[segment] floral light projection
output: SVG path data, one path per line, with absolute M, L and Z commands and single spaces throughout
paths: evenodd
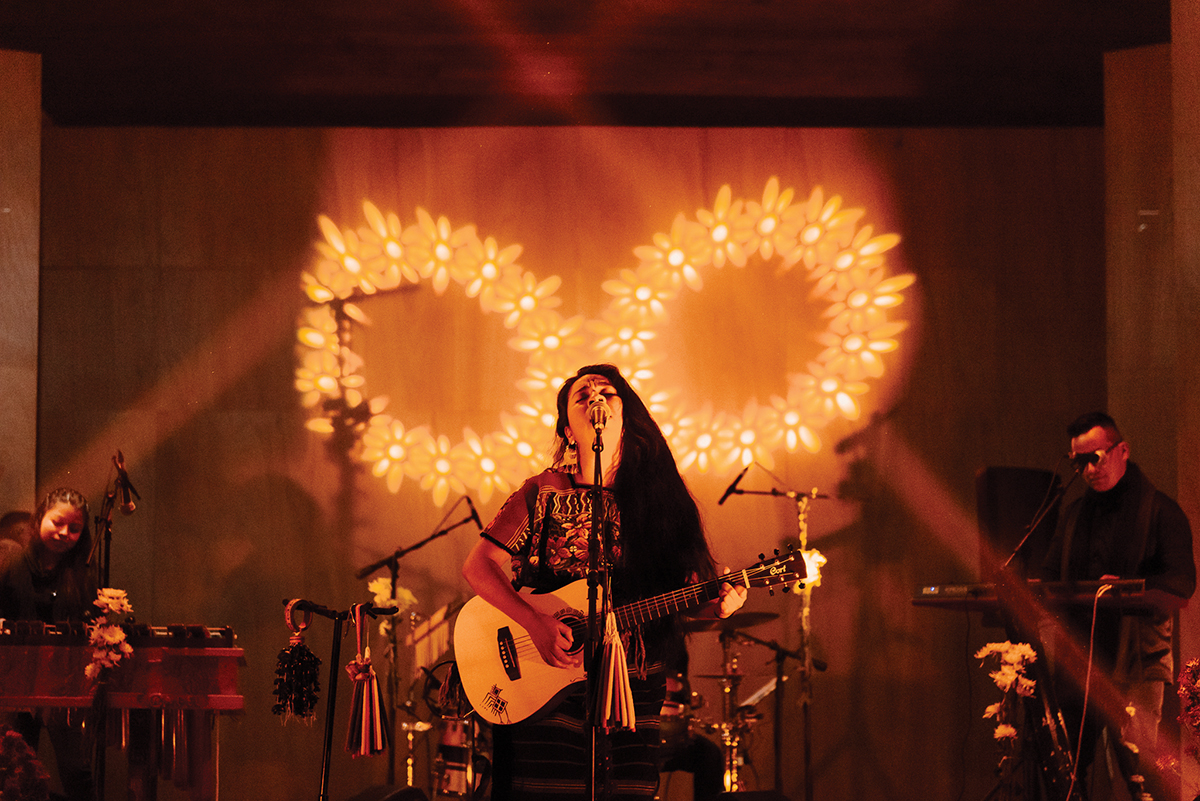
M 700 209 L 692 220 L 680 212 L 668 231 L 632 251 L 640 263 L 600 285 L 612 300 L 597 321 L 561 315 L 560 276 L 539 277 L 517 264 L 522 247 L 479 238 L 473 224 L 458 228 L 418 207 L 416 222 L 404 227 L 397 216 L 364 201 L 365 227 L 343 230 L 323 214 L 318 221 L 324 236 L 315 265 L 300 282 L 312 305 L 298 320 L 298 360 L 295 381 L 303 405 L 313 411 L 306 426 L 321 434 L 350 433 L 358 445 L 356 455 L 395 493 L 409 477 L 441 507 L 451 493 L 472 490 L 486 503 L 494 492 L 506 493 L 545 464 L 545 450 L 554 424 L 555 390 L 580 364 L 605 360 L 617 365 L 647 401 L 671 443 L 683 471 L 722 472 L 757 461 L 771 468 L 775 452 L 820 451 L 820 430 L 836 419 L 856 420 L 861 414 L 860 399 L 885 372 L 884 355 L 898 349 L 897 336 L 908 324 L 891 316 L 915 276 L 887 274 L 883 255 L 900 241 L 896 234 L 875 235 L 871 225 L 859 226 L 864 210 L 842 208 L 842 199 L 815 187 L 805 202 L 793 203 L 795 191 L 770 178 L 760 200 L 733 199 L 729 184 L 719 189 L 712 209 Z M 500 429 L 483 435 L 465 428 L 460 441 L 387 413 L 388 398 L 367 393 L 363 361 L 350 347 L 352 328 L 371 323 L 356 301 L 426 280 L 439 297 L 454 283 L 515 333 L 506 344 L 530 357 L 524 377 L 515 384 L 527 397 L 511 414 L 502 412 Z M 787 375 L 788 396 L 748 400 L 742 410 L 713 410 L 710 405 L 690 408 L 677 389 L 656 387 L 654 343 L 670 317 L 670 305 L 685 291 L 702 292 L 707 269 L 746 268 L 753 258 L 783 274 L 800 266 L 812 284 L 812 297 L 827 303 L 825 330 L 814 332 L 824 349 L 805 372 Z

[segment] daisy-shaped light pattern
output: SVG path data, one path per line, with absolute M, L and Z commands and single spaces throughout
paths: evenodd
M 557 312 L 548 311 L 540 315 L 525 317 L 518 327 L 518 336 L 509 340 L 508 345 L 515 350 L 539 355 L 564 353 L 576 351 L 584 345 L 584 337 L 582 332 L 583 318 L 579 316 L 564 321 Z
M 481 303 L 491 310 L 505 314 L 504 327 L 516 328 L 522 321 L 532 317 L 540 316 L 561 305 L 561 299 L 554 296 L 561 284 L 560 276 L 552 276 L 539 283 L 532 273 L 510 270 L 481 294 Z
M 502 430 L 492 435 L 509 458 L 499 459 L 502 474 L 514 485 L 545 468 L 548 464 L 546 453 L 553 434 L 553 426 L 547 427 L 540 421 L 523 416 L 500 412 Z
M 465 442 L 452 446 L 448 437 L 442 435 L 433 440 L 421 444 L 430 462 L 430 469 L 421 477 L 420 486 L 422 490 L 431 491 L 434 504 L 442 507 L 452 490 L 459 495 L 466 492 L 466 483 L 461 476 L 470 475 L 474 466 L 471 449 Z
M 531 398 L 537 399 L 537 408 L 552 408 L 555 404 L 558 390 L 568 378 L 574 374 L 580 362 L 580 356 L 572 350 L 557 350 L 551 351 L 533 352 L 524 378 L 515 384 Z
M 799 404 L 777 396 L 771 396 L 771 403 L 776 412 L 776 428 L 782 435 L 785 446 L 789 453 L 795 453 L 802 447 L 810 453 L 819 452 L 821 445 L 821 440 L 815 426 L 810 426 Z
M 338 323 L 330 307 L 326 305 L 306 309 L 302 312 L 297 334 L 300 344 L 316 351 L 326 350 L 335 356 L 340 352 L 341 344 L 338 334 Z
M 302 364 L 296 371 L 295 386 L 301 394 L 302 405 L 307 408 L 316 406 L 323 398 L 336 399 L 341 397 L 341 385 L 340 381 L 341 365 L 337 355 L 326 348 L 304 352 Z
M 756 400 L 752 399 L 747 402 L 742 417 L 729 419 L 729 438 L 733 444 L 735 463 L 745 467 L 756 461 L 764 467 L 771 470 L 774 466 L 772 452 L 778 445 L 782 438 L 782 432 L 778 423 L 778 416 L 773 406 L 759 406 Z
M 652 405 L 648 396 L 654 393 L 655 366 L 663 360 L 661 355 L 649 351 L 640 355 L 632 356 L 619 362 L 622 373 L 630 384 L 643 398 L 648 407 Z
M 454 265 L 451 270 L 451 275 L 458 283 L 462 284 L 466 295 L 473 298 L 487 293 L 514 265 L 522 250 L 521 245 L 512 245 L 501 249 L 494 238 L 488 236 L 482 243 L 476 238 L 469 241 L 456 252 Z
M 302 275 L 301 286 L 313 306 L 302 311 L 297 326 L 298 365 L 294 380 L 303 405 L 316 411 L 306 424 L 310 429 L 327 435 L 348 427 L 357 443 L 357 458 L 371 465 L 371 473 L 385 481 L 390 491 L 399 491 L 405 477 L 415 480 L 442 506 L 451 492 L 477 490 L 484 501 L 497 491 L 506 492 L 534 468 L 544 465 L 544 447 L 558 385 L 572 372 L 586 343 L 582 318 L 563 320 L 553 309 L 562 302 L 555 295 L 561 281 L 556 275 L 541 281 L 517 265 L 520 245 L 500 246 L 493 237 L 480 241 L 473 225 L 457 226 L 418 207 L 414 224 L 405 227 L 394 213 L 384 213 L 367 200 L 363 207 L 366 224 L 356 231 L 341 230 L 323 214 L 318 221 L 325 240 L 317 244 L 317 263 Z M 518 329 L 509 346 L 531 355 L 525 381 L 518 383 L 528 391 L 533 417 L 509 416 L 499 431 L 481 436 L 466 428 L 463 441 L 455 444 L 422 425 L 413 426 L 383 412 L 389 400 L 382 396 L 368 398 L 362 360 L 349 346 L 352 328 L 370 324 L 357 299 L 427 281 L 438 297 L 454 282 L 462 287 L 467 297 L 479 297 L 481 311 L 501 313 L 508 328 Z
M 358 229 L 362 250 L 362 261 L 366 280 L 380 291 L 395 289 L 405 280 L 415 284 L 421 279 L 419 273 L 404 257 L 406 249 L 402 241 L 403 229 L 399 219 L 394 213 L 383 215 L 374 204 L 366 200 L 363 207 L 369 226 Z
M 517 409 L 518 413 L 529 420 L 534 421 L 545 429 L 553 432 L 557 419 L 556 396 L 550 393 L 543 394 L 530 394 L 526 401 L 518 404 Z
M 823 190 L 816 186 L 803 208 L 804 214 L 797 237 L 797 244 L 784 258 L 785 268 L 802 261 L 809 270 L 822 274 L 841 248 L 849 244 L 855 233 L 855 226 L 864 213 L 862 209 L 841 209 L 841 196 L 835 196 L 824 202 Z
M 449 283 L 457 251 L 477 239 L 474 226 L 467 226 L 454 231 L 447 217 L 439 217 L 435 222 L 430 214 L 423 209 L 417 208 L 418 223 L 403 231 L 402 240 L 408 251 L 405 257 L 406 261 L 415 268 L 421 278 L 431 278 L 432 287 L 438 296 L 443 294 Z
M 411 478 L 421 478 L 430 467 L 433 438 L 427 427 L 422 426 L 412 430 L 406 430 L 404 424 L 388 415 L 373 416 L 362 438 L 361 460 L 371 464 L 372 475 L 384 478 L 389 490 L 394 493 L 398 491 L 406 474 Z
M 595 351 L 603 358 L 620 366 L 643 357 L 647 354 L 648 343 L 657 336 L 653 328 L 642 326 L 634 313 L 622 313 L 611 308 L 603 313 L 601 320 L 592 322 L 588 327 L 597 337 L 594 346 Z
M 602 283 L 602 290 L 615 297 L 610 308 L 623 316 L 635 316 L 640 325 L 651 325 L 665 320 L 667 316 L 665 304 L 675 299 L 680 291 L 670 272 L 644 263 L 635 271 L 627 269 L 621 270 L 619 279 L 611 279 Z
M 792 252 L 796 244 L 796 238 L 805 219 L 805 207 L 790 205 L 795 192 L 789 188 L 780 193 L 778 178 L 772 177 L 767 182 L 761 203 L 751 201 L 746 204 L 745 220 L 741 226 L 751 232 L 744 246 L 750 252 L 758 251 L 762 259 L 769 260 L 775 253 L 786 254 Z
M 876 237 L 871 237 L 872 227 L 868 225 L 856 233 L 850 245 L 834 254 L 832 258 L 820 264 L 810 272 L 810 277 L 818 280 L 812 291 L 814 297 L 818 297 L 833 289 L 833 298 L 848 291 L 848 279 L 844 277 L 857 267 L 868 270 L 882 266 L 884 253 L 899 243 L 899 237 L 893 234 Z
M 882 324 L 870 329 L 865 328 L 865 321 L 853 319 L 864 327 L 850 327 L 823 332 L 818 337 L 818 341 L 827 347 L 818 357 L 818 361 L 826 365 L 827 369 L 840 374 L 850 381 L 859 381 L 867 377 L 880 378 L 884 371 L 881 355 L 898 348 L 898 343 L 893 338 L 906 327 L 906 322 L 898 321 Z
M 818 452 L 821 447 L 820 429 L 836 419 L 857 420 L 869 381 L 883 376 L 886 354 L 898 348 L 906 322 L 892 318 L 915 277 L 886 275 L 885 255 L 900 239 L 858 224 L 865 211 L 843 208 L 841 196 L 826 198 L 822 187 L 815 187 L 805 202 L 795 202 L 795 192 L 771 177 L 758 200 L 735 199 L 729 185 L 721 186 L 711 208 L 698 209 L 694 221 L 678 213 L 668 232 L 655 234 L 651 244 L 633 248 L 639 265 L 601 283 L 611 302 L 597 320 L 565 319 L 558 313 L 560 276 L 539 279 L 516 263 L 522 247 L 479 238 L 474 225 L 457 226 L 418 207 L 413 225 L 364 202 L 365 227 L 342 231 L 323 214 L 318 220 L 323 236 L 315 265 L 301 276 L 302 289 L 313 304 L 299 322 L 296 385 L 305 406 L 319 411 L 308 427 L 330 434 L 342 419 L 353 417 L 362 457 L 396 492 L 404 476 L 415 478 L 440 506 L 452 491 L 478 490 L 482 495 L 505 490 L 544 466 L 556 416 L 555 394 L 589 351 L 617 365 L 645 401 L 671 443 L 682 470 L 722 472 L 753 461 L 771 464 L 773 450 Z M 381 413 L 387 398 L 368 398 L 359 359 L 349 347 L 350 325 L 367 323 L 355 299 L 427 280 L 439 297 L 454 282 L 513 333 L 507 346 L 530 357 L 518 387 L 526 396 L 513 413 L 501 413 L 501 430 L 480 436 L 467 428 L 458 445 L 423 426 L 412 427 Z M 778 276 L 801 264 L 813 298 L 827 303 L 825 331 L 814 332 L 825 348 L 804 374 L 788 375 L 789 393 L 764 405 L 751 398 L 740 413 L 688 408 L 680 390 L 656 386 L 654 342 L 681 290 L 704 291 L 703 271 L 729 264 L 746 268 L 752 255 L 762 263 L 779 262 Z M 369 408 L 369 415 L 349 413 Z
M 860 397 L 870 389 L 866 381 L 883 376 L 885 355 L 900 346 L 897 337 L 907 325 L 890 317 L 915 279 L 912 275 L 887 276 L 884 263 L 885 254 L 900 241 L 896 234 L 875 235 L 871 226 L 858 227 L 863 209 L 844 209 L 840 195 L 827 199 L 820 186 L 813 189 L 806 202 L 795 202 L 795 192 L 771 177 L 758 200 L 735 199 L 729 185 L 721 187 L 711 208 L 697 210 L 695 224 L 681 215 L 674 219 L 670 232 L 655 234 L 652 244 L 633 249 L 640 262 L 637 272 L 626 270 L 603 286 L 613 298 L 599 321 L 589 323 L 599 355 L 623 367 L 633 360 L 653 358 L 653 337 L 667 320 L 670 303 L 683 287 L 701 292 L 704 269 L 723 267 L 726 262 L 746 268 L 751 254 L 764 263 L 781 262 L 777 275 L 783 276 L 798 263 L 804 266 L 812 297 L 827 303 L 825 331 L 815 332 L 824 349 L 807 373 L 790 376 L 788 398 L 773 397 L 767 406 L 752 399 L 741 413 L 686 410 L 681 402 L 671 404 L 672 417 L 660 422 L 676 450 L 681 469 L 722 471 L 757 460 L 769 465 L 772 452 L 782 445 L 790 452 L 818 452 L 821 447 L 820 428 L 837 419 L 857 420 L 861 413 Z M 637 388 L 644 397 L 659 392 L 650 369 Z
M 500 438 L 491 434 L 481 438 L 468 427 L 464 432 L 465 454 L 468 460 L 463 466 L 464 483 L 478 488 L 481 501 L 487 503 L 496 490 L 506 495 L 513 489 L 506 476 L 503 467 L 504 463 L 514 461 L 510 442 L 505 438 Z
M 807 418 L 825 423 L 840 417 L 852 421 L 858 419 L 861 414 L 861 407 L 856 396 L 866 393 L 869 388 L 865 383 L 844 381 L 841 377 L 819 364 L 811 363 L 808 373 L 790 376 L 791 386 L 788 397 L 789 404 L 795 404 Z
M 641 246 L 634 249 L 634 253 L 640 260 L 647 275 L 662 271 L 674 286 L 685 284 L 696 292 L 703 290 L 703 283 L 699 269 L 710 261 L 711 255 L 708 233 L 703 225 L 688 221 L 684 215 L 678 213 L 669 234 L 655 233 L 652 246 Z
M 915 276 L 908 274 L 885 278 L 882 270 L 867 270 L 857 267 L 844 274 L 844 284 L 839 280 L 837 287 L 829 292 L 830 298 L 838 298 L 823 315 L 831 319 L 830 328 L 836 330 L 870 330 L 884 324 L 887 320 L 886 313 L 904 300 L 900 292 L 915 282 Z
M 703 209 L 697 210 L 697 219 L 706 229 L 710 248 L 712 265 L 718 269 L 722 268 L 727 260 L 737 267 L 744 267 L 747 263 L 747 254 L 746 247 L 753 234 L 749 219 L 742 215 L 743 200 L 732 201 L 732 193 L 729 185 L 724 185 L 719 191 L 712 210 Z
M 706 404 L 696 411 L 680 417 L 675 426 L 670 442 L 681 471 L 694 467 L 703 474 L 714 468 L 720 471 L 726 469 L 736 462 L 737 452 L 732 446 L 734 438 L 732 428 L 725 425 L 723 413 L 714 415 L 711 404 Z

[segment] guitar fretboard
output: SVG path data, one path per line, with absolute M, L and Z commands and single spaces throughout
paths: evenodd
M 619 628 L 625 629 L 637 624 L 651 621 L 669 614 L 701 605 L 718 597 L 721 584 L 732 580 L 736 581 L 739 574 L 727 574 L 723 577 L 687 586 L 671 592 L 618 607 L 615 611 Z

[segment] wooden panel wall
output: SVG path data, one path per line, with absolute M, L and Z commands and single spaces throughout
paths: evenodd
M 0 294 L 0 387 L 5 388 L 0 403 L 0 419 L 5 422 L 0 431 L 0 514 L 17 509 L 33 511 L 35 493 L 36 423 L 37 402 L 38 258 L 40 215 L 41 58 L 35 54 L 0 51 L 0 83 L 5 89 L 0 95 L 0 271 L 5 287 Z

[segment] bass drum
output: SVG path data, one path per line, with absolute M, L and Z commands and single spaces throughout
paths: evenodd
M 691 691 L 686 676 L 677 673 L 667 677 L 667 693 L 660 715 L 660 738 L 659 763 L 664 764 L 682 752 L 700 729 L 701 725 L 693 713 L 704 705 L 703 698 L 697 693 Z
M 477 717 L 473 715 L 466 718 L 443 718 L 438 725 L 439 732 L 437 753 L 433 762 L 435 798 L 467 798 L 476 801 L 485 797 L 491 773 L 491 762 L 487 755 L 490 751 L 486 728 L 479 725 Z
M 478 801 L 486 796 L 491 773 L 491 760 L 490 727 L 482 725 L 462 693 L 456 666 L 453 661 L 447 661 L 425 670 L 426 677 L 423 698 L 438 717 L 435 724 L 438 746 L 432 765 L 433 798 L 467 798 Z

